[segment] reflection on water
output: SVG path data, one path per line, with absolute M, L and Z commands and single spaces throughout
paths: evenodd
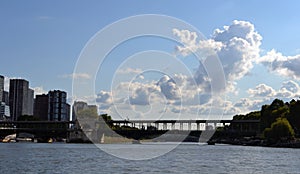
M 94 145 L 90 144 L 45 144 L 23 143 L 14 143 L 12 144 L 0 144 L 0 159 L 1 173 L 86 173 L 139 173 L 143 172 L 150 173 L 298 173 L 300 170 L 300 149 L 273 148 L 255 147 L 240 146 L 220 145 L 210 146 L 202 144 L 191 143 L 187 143 L 180 145 L 169 153 L 150 160 L 128 160 L 117 158 L 102 151 Z M 133 149 L 147 156 L 147 152 L 142 150 L 149 145 L 155 152 L 173 145 L 172 143 L 148 143 L 146 144 L 125 144 L 103 145 L 106 149 L 124 151 Z

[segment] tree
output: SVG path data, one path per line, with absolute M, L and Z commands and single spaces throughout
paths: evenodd
M 296 132 L 299 133 L 300 129 L 300 100 L 294 101 L 296 100 L 292 100 L 290 103 L 289 110 L 290 111 L 288 115 L 287 114 L 287 118 L 293 127 Z
M 233 120 L 259 120 L 261 116 L 261 112 L 259 111 L 255 111 L 251 112 L 245 115 L 235 115 L 233 118 Z
M 101 114 L 100 117 L 102 117 L 103 120 L 107 125 L 112 128 L 113 127 L 113 123 L 111 122 L 112 120 L 111 116 L 107 114 Z M 102 120 L 98 120 L 101 122 Z
M 105 122 L 113 121 L 112 120 L 112 119 L 110 115 L 106 114 L 101 114 L 100 116 L 102 117 Z
M 265 130 L 267 128 L 271 127 L 271 124 L 275 122 L 277 118 L 286 117 L 287 114 L 288 116 L 289 110 L 289 109 L 287 105 L 285 105 L 283 101 L 278 99 L 275 99 L 272 103 L 271 105 L 263 105 L 261 111 L 261 130 Z
M 273 140 L 277 141 L 283 138 L 288 138 L 286 139 L 293 138 L 294 138 L 295 134 L 295 133 L 292 127 L 289 122 L 286 118 L 279 118 L 275 121 L 277 122 L 272 123 L 271 127 L 264 130 L 264 135 L 266 139 Z
M 283 106 L 284 106 L 284 102 L 282 100 L 278 99 L 274 99 L 270 106 L 270 109 L 273 110 L 277 109 Z

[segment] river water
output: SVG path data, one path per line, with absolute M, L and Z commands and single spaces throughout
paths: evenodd
M 0 173 L 57 173 L 81 173 L 85 174 L 94 173 L 185 173 L 278 173 L 300 173 L 300 149 L 276 148 L 218 145 L 211 146 L 189 143 L 177 146 L 175 149 L 159 157 L 147 160 L 131 160 L 121 159 L 104 152 L 92 144 L 61 144 L 57 143 L 49 144 L 27 143 L 15 143 L 3 144 L 0 144 Z M 154 144 L 124 144 L 102 145 L 109 149 L 136 149 L 136 151 L 143 151 L 146 146 L 150 146 L 154 150 L 164 149 L 171 144 Z

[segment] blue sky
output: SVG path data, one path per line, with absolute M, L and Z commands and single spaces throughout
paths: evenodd
M 0 67 L 0 74 L 10 78 L 21 77 L 30 81 L 30 86 L 37 89 L 36 93 L 56 89 L 66 90 L 71 97 L 72 83 L 72 74 L 79 55 L 87 42 L 100 30 L 106 26 L 118 20 L 135 15 L 148 14 L 159 14 L 171 16 L 182 20 L 194 26 L 208 39 L 212 38 L 215 30 L 219 29 L 223 30 L 223 26 L 231 26 L 234 20 L 250 22 L 254 27 L 256 31 L 262 38 L 259 48 L 259 56 L 264 58 L 251 61 L 253 66 L 243 77 L 233 78 L 234 92 L 225 92 L 229 101 L 226 106 L 234 108 L 232 112 L 228 112 L 228 116 L 232 116 L 233 112 L 244 112 L 255 109 L 261 104 L 269 102 L 273 98 L 282 96 L 285 100 L 296 97 L 300 91 L 287 88 L 297 88 L 299 81 L 297 69 L 286 63 L 283 59 L 297 63 L 300 52 L 300 26 L 298 9 L 300 5 L 300 1 L 260 1 L 256 0 L 250 1 L 226 1 L 222 0 L 177 2 L 173 1 L 89 1 L 85 3 L 81 1 L 27 1 L 0 1 L 0 19 L 1 23 L 0 32 L 0 56 L 1 60 Z M 127 57 L 137 52 L 147 49 L 163 50 L 173 55 L 176 45 L 167 41 L 148 38 L 129 41 L 119 46 L 109 57 L 107 62 L 99 72 L 96 83 L 96 94 L 100 93 L 98 101 L 104 103 L 105 109 L 112 105 L 109 99 L 110 83 L 112 76 L 124 57 Z M 192 71 L 196 71 L 198 67 L 197 60 L 191 56 L 177 55 L 178 59 L 184 62 Z M 270 59 L 278 53 L 282 54 L 283 58 Z M 273 49 L 277 51 L 265 57 Z M 280 62 L 270 66 L 273 62 Z M 242 102 L 244 107 L 239 107 Z

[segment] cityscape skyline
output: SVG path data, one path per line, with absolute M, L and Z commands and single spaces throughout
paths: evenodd
M 0 139 L 1 173 L 179 173 L 299 173 L 300 137 L 300 27 L 300 0 L 272 1 L 250 0 L 200 0 L 178 1 L 170 0 L 156 1 L 126 0 L 63 0 L 41 1 L 33 0 L 19 1 L 0 1 Z
M 161 94 L 163 99 L 154 101 L 162 102 L 166 98 L 172 106 L 166 110 L 171 114 L 175 114 L 181 111 L 184 119 L 193 119 L 195 115 L 195 110 L 199 109 L 200 115 L 205 116 L 215 108 L 210 108 L 212 103 L 221 103 L 224 110 L 223 118 L 230 118 L 234 115 L 259 109 L 261 105 L 269 103 L 275 98 L 280 98 L 286 101 L 300 97 L 299 74 L 300 36 L 297 34 L 300 28 L 298 20 L 300 14 L 296 13 L 299 2 L 292 0 L 285 2 L 263 2 L 256 0 L 250 2 L 213 0 L 208 2 L 194 1 L 190 3 L 180 2 L 175 4 L 171 1 L 153 3 L 135 1 L 131 4 L 116 1 L 104 2 L 92 2 L 88 5 L 83 5 L 79 2 L 67 1 L 58 3 L 50 2 L 37 3 L 32 1 L 16 3 L 12 2 L 2 2 L 0 8 L 0 15 L 3 26 L 0 30 L 1 43 L 0 56 L 5 62 L 0 65 L 1 73 L 6 76 L 6 81 L 19 77 L 31 81 L 30 88 L 35 90 L 35 94 L 42 94 L 58 86 L 69 94 L 68 102 L 74 100 L 77 96 L 72 93 L 72 78 L 83 82 L 94 81 L 94 95 L 79 99 L 92 104 L 97 104 L 99 112 L 114 115 L 116 119 L 125 118 L 129 115 L 134 119 L 156 119 L 155 114 L 147 115 L 147 111 L 152 107 L 148 99 L 152 90 Z M 85 72 L 74 73 L 78 58 L 90 39 L 106 27 L 122 19 L 142 14 L 159 14 L 176 18 L 186 22 L 198 29 L 208 41 L 200 43 L 200 34 L 193 35 L 193 31 L 183 31 L 187 28 L 171 28 L 169 32 L 179 39 L 183 45 L 162 39 L 148 36 L 144 37 L 134 38 L 116 46 L 106 58 L 95 76 Z M 162 74 L 142 73 L 145 71 L 138 67 L 128 67 L 124 69 L 118 69 L 129 57 L 146 50 L 160 50 L 174 56 L 179 61 L 187 66 L 197 83 L 201 84 L 201 100 L 199 106 L 189 105 L 195 97 L 193 90 L 186 90 L 184 96 L 189 98 L 185 107 L 180 108 L 178 102 L 174 101 L 179 93 L 174 90 L 172 81 Z M 213 49 L 218 55 L 223 68 L 226 82 L 225 98 L 212 99 L 206 90 L 209 86 L 200 63 L 188 50 L 193 49 L 198 51 L 203 48 Z M 124 105 L 130 103 L 124 111 L 125 115 L 115 113 L 111 86 L 115 75 L 127 77 L 129 73 L 137 76 L 132 85 L 132 96 L 126 97 L 120 95 L 117 101 L 122 101 Z M 148 56 L 142 58 L 145 64 L 151 64 L 155 58 Z M 184 74 L 177 74 L 182 83 L 187 82 Z M 106 44 L 115 35 L 111 35 L 99 47 Z M 125 33 L 132 30 L 123 29 L 118 33 Z M 135 114 L 126 114 L 133 110 Z M 165 69 L 176 69 L 170 66 Z M 148 88 L 143 90 L 138 87 Z M 5 88 L 9 87 L 7 82 Z M 82 14 L 77 13 L 82 10 Z M 188 38 L 187 36 L 197 36 Z M 163 108 L 157 112 L 162 112 Z
M 8 120 L 15 121 L 19 120 L 21 116 L 34 116 L 35 119 L 46 121 L 70 121 L 70 117 L 71 113 L 70 106 L 67 102 L 67 94 L 65 91 L 57 90 L 51 90 L 46 94 L 38 94 L 34 96 L 34 90 L 29 87 L 29 81 L 20 78 L 16 79 L 9 79 L 9 90 L 7 91 L 4 90 L 4 85 L 5 77 L 0 74 L 0 92 L 1 96 L 0 105 L 0 120 Z

